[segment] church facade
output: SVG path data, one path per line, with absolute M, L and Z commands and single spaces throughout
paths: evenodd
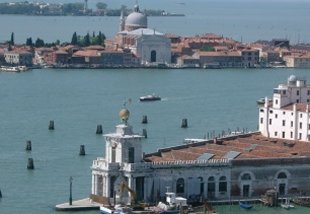
M 165 37 L 165 35 L 148 27 L 147 16 L 141 12 L 138 5 L 136 5 L 133 12 L 126 17 L 122 14 L 120 18 L 120 31 L 116 36 L 116 40 L 119 48 L 128 49 L 137 56 L 140 60 L 141 64 L 145 65 L 154 64 L 167 64 L 171 63 L 171 43 L 169 38 Z

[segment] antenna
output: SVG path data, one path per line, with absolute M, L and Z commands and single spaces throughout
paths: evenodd
M 126 100 L 125 101 L 123 105 L 125 107 L 128 105 L 126 104 L 130 105 L 132 101 L 132 100 L 133 99 L 129 98 Z
M 84 12 L 85 14 L 88 10 L 88 0 L 84 0 Z

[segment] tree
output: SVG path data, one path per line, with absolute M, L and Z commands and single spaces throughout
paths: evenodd
M 72 37 L 71 44 L 73 45 L 77 45 L 78 44 L 78 40 L 76 32 L 75 31 Z
M 38 37 L 35 43 L 35 47 L 44 47 L 45 43 L 43 42 L 45 41 L 39 38 Z
M 99 40 L 99 45 L 105 46 L 105 42 L 106 36 L 105 35 L 100 32 L 102 31 L 99 31 L 99 36 L 98 34 Z
M 107 4 L 102 2 L 98 2 L 96 5 L 97 9 L 100 10 L 106 10 L 107 8 Z
M 90 37 L 89 33 L 88 32 L 84 38 L 83 45 L 85 46 L 89 46 L 91 44 Z
M 30 37 L 26 39 L 26 45 L 29 46 L 33 46 L 32 38 Z
M 14 32 L 12 32 L 11 35 L 10 44 L 13 45 L 14 45 Z

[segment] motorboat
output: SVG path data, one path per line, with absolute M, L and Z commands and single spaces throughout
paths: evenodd
M 153 94 L 151 95 L 142 96 L 139 98 L 141 102 L 145 101 L 157 101 L 161 100 L 161 97 L 157 95 Z
M 239 201 L 239 206 L 244 209 L 251 209 L 252 207 L 252 205 L 246 202 Z
M 128 214 L 132 213 L 132 209 L 126 206 L 122 207 L 124 206 L 115 206 L 114 210 L 113 208 L 109 208 L 104 206 L 100 206 L 100 212 L 103 214 Z
M 287 198 L 285 201 L 285 203 L 281 203 L 281 207 L 285 209 L 289 209 L 294 208 L 294 205 L 290 204 L 290 200 Z
M 1 71 L 12 72 L 22 72 L 27 70 L 29 69 L 25 66 L 1 66 L 0 69 Z

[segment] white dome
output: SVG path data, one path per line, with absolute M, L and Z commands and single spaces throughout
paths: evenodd
M 290 75 L 292 76 L 289 76 L 288 81 L 291 82 L 295 82 L 297 79 L 298 78 L 294 75 Z
M 139 12 L 132 12 L 131 15 L 130 13 L 126 19 L 125 23 L 125 27 L 129 27 L 142 28 L 147 28 L 147 19 L 146 15 L 143 14 Z

